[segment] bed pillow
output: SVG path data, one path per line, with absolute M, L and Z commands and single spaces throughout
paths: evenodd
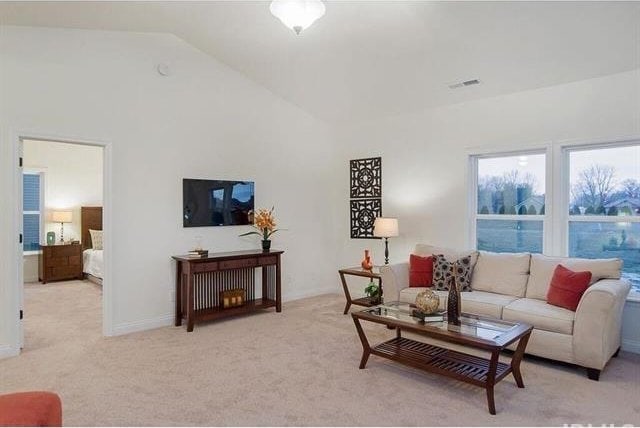
M 409 283 L 409 287 L 432 287 L 434 262 L 433 256 L 424 257 L 413 254 L 410 255 L 409 270 L 410 268 Z
M 103 231 L 101 230 L 97 230 L 89 229 L 91 240 L 91 245 L 94 250 L 103 250 Z

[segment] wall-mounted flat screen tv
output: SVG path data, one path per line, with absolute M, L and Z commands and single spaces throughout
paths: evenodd
M 254 205 L 254 182 L 246 181 L 206 180 L 200 179 L 183 179 L 183 227 L 221 226 L 244 225 L 252 224 Z

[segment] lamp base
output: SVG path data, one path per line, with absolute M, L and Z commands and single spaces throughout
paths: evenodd
M 384 239 L 385 241 L 385 265 L 388 265 L 389 263 L 389 255 L 388 242 L 388 238 L 385 237 Z

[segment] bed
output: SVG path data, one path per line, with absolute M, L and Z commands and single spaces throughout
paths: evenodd
M 83 254 L 83 271 L 85 278 L 95 283 L 102 284 L 103 272 L 104 265 L 103 258 L 103 249 L 94 249 L 92 244 L 90 230 L 102 230 L 102 207 L 81 207 L 81 239 Z

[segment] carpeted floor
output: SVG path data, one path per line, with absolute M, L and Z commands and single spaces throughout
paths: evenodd
M 497 416 L 488 415 L 484 389 L 420 372 L 372 356 L 365 371 L 357 369 L 362 350 L 350 316 L 342 315 L 343 296 L 328 295 L 286 303 L 281 314 L 269 312 L 196 326 L 194 333 L 187 334 L 184 328 L 169 327 L 115 338 L 101 338 L 101 314 L 100 287 L 85 281 L 26 286 L 26 348 L 21 356 L 0 361 L 0 393 L 36 389 L 55 390 L 62 396 L 64 425 L 454 425 L 495 425 L 640 424 L 640 355 L 622 352 L 603 372 L 600 383 L 588 380 L 583 370 L 529 358 L 522 363 L 526 389 L 518 389 L 510 376 L 495 387 Z M 372 338 L 381 339 L 394 333 L 372 324 L 366 328 Z

